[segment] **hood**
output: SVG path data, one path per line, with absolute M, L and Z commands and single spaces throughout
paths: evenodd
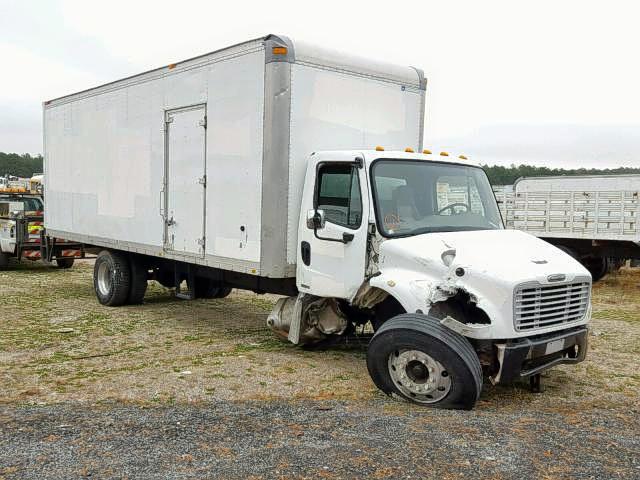
M 589 272 L 574 258 L 554 246 L 527 233 L 516 230 L 483 230 L 481 231 L 447 232 L 431 233 L 383 241 L 380 249 L 382 265 L 401 263 L 404 268 L 419 270 L 429 269 L 431 274 L 445 275 L 459 267 L 463 268 L 466 279 L 491 278 L 502 283 L 516 284 L 528 281 L 538 281 L 542 283 L 550 283 L 549 278 L 569 282 L 576 277 L 590 277 Z

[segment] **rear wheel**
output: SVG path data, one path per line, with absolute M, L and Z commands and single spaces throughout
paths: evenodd
M 592 276 L 592 280 L 594 283 L 600 280 L 608 273 L 609 269 L 609 262 L 607 257 L 586 257 L 582 259 L 583 265 L 588 269 Z
M 218 298 L 222 298 L 226 297 L 231 293 L 232 289 L 227 287 L 219 287 L 217 282 L 211 279 L 200 277 L 196 277 L 195 294 L 195 298 L 209 299 Z
M 421 405 L 439 408 L 464 409 L 472 409 L 478 399 L 482 388 L 482 373 L 481 366 L 475 351 L 467 339 L 443 326 L 438 320 L 422 314 L 401 314 L 387 321 L 377 331 L 370 343 L 367 355 L 367 366 L 372 379 L 378 388 L 390 395 L 395 394 L 407 400 Z
M 55 260 L 56 264 L 59 269 L 67 269 L 71 268 L 74 264 L 74 259 L 72 258 L 60 258 Z
M 131 277 L 131 271 L 128 259 L 125 254 L 115 251 L 109 251 L 105 250 L 100 253 L 96 259 L 94 267 L 94 289 L 99 302 L 104 305 L 111 306 L 117 306 L 124 305 L 127 301 L 130 293 Z
M 142 303 L 145 295 L 148 284 L 148 270 L 146 265 L 138 255 L 131 255 L 129 259 L 131 276 L 130 288 L 127 300 L 128 304 L 136 305 Z
M 0 253 L 0 270 L 5 269 L 9 266 L 9 255 L 5 253 L 1 252 Z

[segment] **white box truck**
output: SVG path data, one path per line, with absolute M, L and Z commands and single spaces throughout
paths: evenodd
M 629 174 L 625 175 L 600 175 L 533 177 L 522 177 L 516 181 L 510 193 L 496 193 L 497 199 L 501 199 L 507 227 L 526 231 L 562 249 L 582 262 L 591 273 L 593 281 L 599 280 L 609 271 L 617 268 L 627 259 L 640 260 L 640 175 Z
M 484 372 L 495 384 L 527 376 L 538 382 L 540 372 L 556 364 L 581 362 L 586 354 L 591 284 L 589 272 L 567 254 L 527 233 L 505 230 L 485 172 L 465 159 L 420 150 L 422 142 L 426 82 L 421 70 L 357 58 L 272 35 L 44 103 L 46 221 L 50 234 L 87 244 L 98 253 L 94 270 L 94 287 L 100 303 L 113 306 L 142 302 L 149 278 L 173 287 L 180 297 L 222 298 L 233 288 L 283 294 L 266 321 L 277 334 L 299 345 L 346 337 L 370 324 L 375 332 L 368 348 L 368 368 L 379 389 L 423 405 L 471 409 L 480 395 Z

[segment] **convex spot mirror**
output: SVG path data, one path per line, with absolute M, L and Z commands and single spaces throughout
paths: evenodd
M 325 214 L 323 210 L 317 209 L 319 210 L 313 209 L 307 211 L 306 221 L 307 223 L 307 228 L 316 230 L 324 228 L 325 224 Z

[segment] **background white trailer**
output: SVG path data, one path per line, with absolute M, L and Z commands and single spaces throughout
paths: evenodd
M 497 189 L 496 194 L 507 227 L 526 231 L 559 246 L 580 258 L 590 270 L 595 279 L 600 278 L 610 266 L 618 264 L 621 260 L 640 258 L 640 175 L 593 175 L 589 176 L 525 177 L 516 180 L 511 193 L 508 189 Z
M 44 125 L 46 225 L 52 235 L 97 246 L 123 250 L 262 277 L 279 278 L 294 277 L 300 200 L 307 158 L 314 150 L 371 148 L 380 144 L 390 149 L 421 148 L 426 82 L 421 70 L 369 61 L 296 42 L 282 36 L 271 35 L 44 103 Z

